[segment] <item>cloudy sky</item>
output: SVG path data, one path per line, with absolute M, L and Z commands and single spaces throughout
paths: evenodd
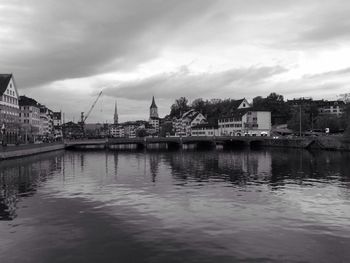
M 115 102 L 117 98 L 120 121 L 147 119 L 152 96 L 155 95 L 161 117 L 167 114 L 173 101 L 180 96 L 187 96 L 190 101 L 196 98 L 252 98 L 259 95 L 265 96 L 272 92 L 281 93 L 285 98 L 304 97 L 337 99 L 337 95 L 350 91 L 350 1 L 346 0 L 173 0 L 74 0 L 67 1 L 46 0 L 0 0 L 0 73 L 14 73 L 20 94 L 31 96 L 54 110 L 63 110 L 67 120 L 78 119 L 81 111 L 87 112 L 97 94 L 103 88 L 103 95 L 88 121 L 112 121 Z

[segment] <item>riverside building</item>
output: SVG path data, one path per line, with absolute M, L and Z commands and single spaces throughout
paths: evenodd
M 35 100 L 31 98 L 24 96 L 20 96 L 19 99 L 20 114 L 21 132 L 21 136 L 24 140 L 25 142 L 29 141 L 34 142 L 39 136 L 41 131 L 42 131 L 40 115 L 40 104 Z
M 152 102 L 150 108 L 149 124 L 153 127 L 154 133 L 154 134 L 159 133 L 160 125 L 160 119 L 158 113 L 158 108 L 155 102 L 154 96 L 153 95 Z
M 14 78 L 12 74 L 0 74 L 0 114 L 1 136 L 2 140 L 9 143 L 13 143 L 17 141 L 18 136 L 20 128 L 19 115 L 19 102 L 18 97 L 19 97 L 16 85 Z

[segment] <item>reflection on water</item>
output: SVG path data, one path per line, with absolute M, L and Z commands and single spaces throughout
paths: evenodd
M 21 159 L 2 161 L 0 164 L 0 220 L 13 220 L 16 216 L 16 205 L 20 197 L 28 197 L 34 194 L 41 183 L 45 182 L 50 176 L 51 171 L 61 171 L 62 167 L 62 158 L 63 152 L 59 153 L 54 153 L 46 154 L 46 156 L 37 156 Z
M 109 262 L 114 259 L 123 262 L 233 262 L 237 261 L 252 262 L 349 262 L 350 254 L 347 248 L 350 241 L 350 176 L 350 153 L 330 152 L 315 152 L 273 149 L 256 151 L 252 150 L 199 152 L 191 151 L 138 153 L 134 152 L 90 151 L 58 152 L 0 163 L 0 254 L 5 262 Z

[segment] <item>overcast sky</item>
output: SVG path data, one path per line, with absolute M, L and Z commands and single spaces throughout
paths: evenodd
M 54 110 L 61 110 L 66 113 L 66 120 L 78 119 L 81 111 L 87 111 L 100 90 L 104 90 L 103 95 L 87 122 L 113 121 L 114 102 L 117 98 L 120 121 L 147 119 L 152 96 L 155 96 L 161 117 L 168 113 L 170 106 L 177 97 L 186 96 L 190 101 L 196 98 L 228 98 L 239 99 L 243 97 L 250 99 L 258 95 L 265 96 L 272 92 L 281 93 L 286 99 L 303 96 L 316 98 L 337 99 L 337 95 L 350 91 L 350 1 L 344 0 L 194 0 L 74 0 L 67 1 L 46 0 L 0 0 L 0 73 L 14 73 L 20 94 L 30 96 Z

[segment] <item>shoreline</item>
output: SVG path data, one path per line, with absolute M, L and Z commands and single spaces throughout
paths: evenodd
M 28 144 L 24 145 L 12 146 L 1 147 L 0 154 L 0 161 L 14 158 L 18 158 L 43 153 L 60 150 L 64 150 L 66 146 L 62 143 L 45 143 L 43 144 Z
M 342 137 L 336 137 L 326 136 L 328 137 L 312 138 L 303 138 L 296 140 L 291 140 L 283 138 L 281 139 L 273 139 L 267 140 L 259 146 L 262 148 L 294 148 L 318 150 L 335 151 L 350 151 L 350 139 L 346 139 Z M 64 143 L 47 143 L 43 144 L 32 144 L 13 146 L 0 147 L 0 161 L 9 159 L 18 158 L 49 152 L 61 150 L 65 150 L 69 147 Z M 101 149 L 116 150 L 124 150 L 114 147 L 106 147 L 102 145 L 90 145 L 86 146 L 82 145 L 78 145 L 73 149 L 84 150 L 96 150 Z M 155 147 L 145 148 L 148 150 L 168 150 L 165 148 L 159 146 Z M 135 150 L 129 147 L 125 150 Z M 195 147 L 191 149 L 196 149 Z

